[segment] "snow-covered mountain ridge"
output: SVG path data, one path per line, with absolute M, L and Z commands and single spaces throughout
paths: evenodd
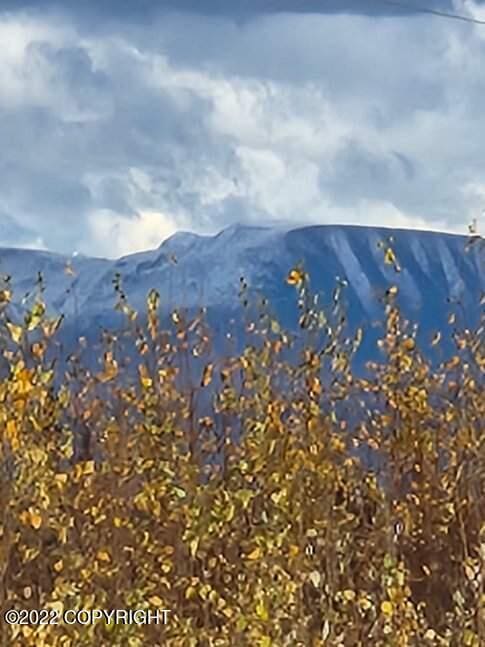
M 426 329 L 443 326 L 450 308 L 450 301 L 459 301 L 465 324 L 472 325 L 479 310 L 479 300 L 485 288 L 485 252 L 482 238 L 466 252 L 468 237 L 423 231 L 336 225 L 311 226 L 287 230 L 277 228 L 234 225 L 213 236 L 204 236 L 180 231 L 155 249 L 110 260 L 81 256 L 73 258 L 43 251 L 0 248 L 0 275 L 11 275 L 15 306 L 34 284 L 40 270 L 46 286 L 45 299 L 51 312 L 64 313 L 67 324 L 76 317 L 76 330 L 83 333 L 111 320 L 115 298 L 112 281 L 116 272 L 121 274 L 124 290 L 131 305 L 137 309 L 143 309 L 148 291 L 153 287 L 159 291 L 163 308 L 206 306 L 219 314 L 221 321 L 238 307 L 238 293 L 241 275 L 254 288 L 264 293 L 284 321 L 289 310 L 295 310 L 295 291 L 284 282 L 288 272 L 296 263 L 302 261 L 311 278 L 312 289 L 323 293 L 324 301 L 329 300 L 337 277 L 349 282 L 345 294 L 351 320 L 366 322 L 383 314 L 378 298 L 392 284 L 398 286 L 400 303 L 410 318 Z M 384 262 L 385 248 L 392 245 L 400 270 Z M 68 261 L 73 266 L 74 277 L 64 270 Z

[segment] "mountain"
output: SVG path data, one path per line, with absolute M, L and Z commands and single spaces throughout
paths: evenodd
M 382 295 L 392 285 L 399 287 L 398 301 L 405 315 L 419 324 L 421 337 L 425 342 L 437 330 L 446 329 L 449 312 L 454 308 L 463 327 L 476 326 L 480 312 L 479 302 L 485 288 L 485 249 L 481 238 L 466 252 L 468 237 L 433 232 L 356 226 L 326 225 L 288 229 L 234 225 L 213 236 L 204 236 L 180 231 L 155 249 L 110 260 L 81 256 L 73 258 L 50 252 L 0 248 L 0 275 L 10 274 L 14 296 L 11 313 L 18 313 L 22 296 L 33 287 L 40 270 L 46 287 L 44 297 L 51 313 L 65 313 L 64 340 L 71 347 L 80 334 L 94 340 L 100 328 L 119 323 L 121 315 L 113 310 L 115 299 L 113 277 L 119 272 L 128 301 L 135 309 L 143 311 L 148 291 L 152 288 L 159 290 L 163 311 L 168 314 L 174 307 L 196 308 L 206 305 L 209 317 L 220 333 L 225 331 L 229 318 L 238 316 L 240 279 L 244 277 L 251 289 L 263 293 L 284 325 L 298 327 L 295 288 L 286 284 L 285 278 L 296 263 L 302 262 L 311 279 L 311 289 L 322 294 L 323 303 L 330 303 L 337 277 L 348 282 L 343 291 L 351 326 L 364 325 L 370 329 L 372 322 L 383 317 Z M 386 264 L 384 257 L 389 246 L 396 257 Z M 64 271 L 68 261 L 75 270 L 74 277 Z

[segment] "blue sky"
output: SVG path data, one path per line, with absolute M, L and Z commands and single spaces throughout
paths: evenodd
M 467 224 L 485 208 L 485 27 L 395 8 L 379 1 L 239 0 L 229 3 L 218 0 L 64 2 L 3 0 L 0 15 L 0 137 L 2 144 L 0 183 L 0 244 L 113 257 L 155 246 L 178 229 L 211 234 L 233 223 L 352 223 L 466 232 Z M 485 4 L 480 2 L 423 0 L 421 5 L 485 20 Z

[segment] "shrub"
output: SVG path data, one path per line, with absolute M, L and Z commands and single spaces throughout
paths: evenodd
M 138 355 L 137 380 L 128 379 L 121 334 L 105 333 L 103 365 L 97 373 L 86 369 L 75 355 L 70 358 L 60 388 L 55 388 L 55 340 L 60 321 L 48 319 L 40 290 L 22 325 L 10 321 L 7 314 L 12 295 L 7 284 L 0 292 L 1 336 L 6 375 L 0 383 L 0 609 L 169 609 L 167 624 L 76 624 L 0 626 L 1 644 L 42 646 L 141 645 L 278 645 L 485 645 L 485 566 L 484 321 L 474 330 L 454 330 L 455 353 L 432 367 L 416 343 L 415 332 L 400 316 L 397 288 L 391 287 L 386 296 L 381 362 L 369 363 L 365 376 L 354 373 L 352 360 L 366 331 L 347 332 L 337 300 L 333 312 L 316 311 L 304 269 L 298 266 L 287 277 L 298 293 L 301 333 L 298 356 L 291 352 L 299 342 L 265 310 L 256 321 L 246 321 L 248 340 L 241 353 L 215 357 L 203 312 L 191 319 L 181 311 L 172 312 L 172 329 L 161 330 L 159 296 L 152 290 L 147 299 L 146 323 L 140 326 L 117 281 L 118 308 L 125 313 Z

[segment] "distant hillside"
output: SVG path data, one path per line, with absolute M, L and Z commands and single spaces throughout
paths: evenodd
M 0 274 L 11 274 L 14 292 L 13 313 L 18 307 L 24 293 L 32 288 L 40 270 L 47 288 L 44 297 L 51 312 L 65 313 L 64 339 L 70 348 L 79 334 L 95 339 L 101 326 L 117 325 L 121 316 L 113 311 L 114 300 L 113 279 L 116 272 L 120 273 L 128 300 L 135 309 L 144 310 L 147 292 L 154 287 L 160 292 L 162 309 L 167 315 L 173 307 L 207 307 L 209 316 L 220 332 L 224 331 L 229 318 L 237 316 L 239 305 L 240 276 L 245 278 L 252 292 L 259 291 L 267 297 L 282 322 L 292 328 L 297 327 L 296 291 L 284 282 L 289 270 L 300 260 L 310 275 L 312 289 L 322 294 L 322 303 L 330 303 L 338 276 L 349 284 L 343 291 L 351 326 L 364 325 L 370 329 L 372 321 L 382 319 L 383 309 L 379 300 L 390 285 L 399 287 L 398 299 L 404 313 L 419 324 L 422 340 L 430 338 L 436 330 L 445 328 L 450 310 L 455 309 L 464 327 L 477 324 L 480 309 L 479 300 L 485 289 L 485 254 L 479 242 L 465 253 L 468 239 L 464 236 L 409 230 L 351 226 L 313 226 L 288 230 L 234 225 L 213 236 L 204 236 L 180 232 L 165 241 L 156 249 L 123 257 L 112 261 L 81 256 L 72 259 L 58 254 L 20 249 L 0 249 Z M 384 258 L 388 245 L 393 249 L 395 260 L 386 264 Z M 64 272 L 68 260 L 72 265 L 76 276 Z

